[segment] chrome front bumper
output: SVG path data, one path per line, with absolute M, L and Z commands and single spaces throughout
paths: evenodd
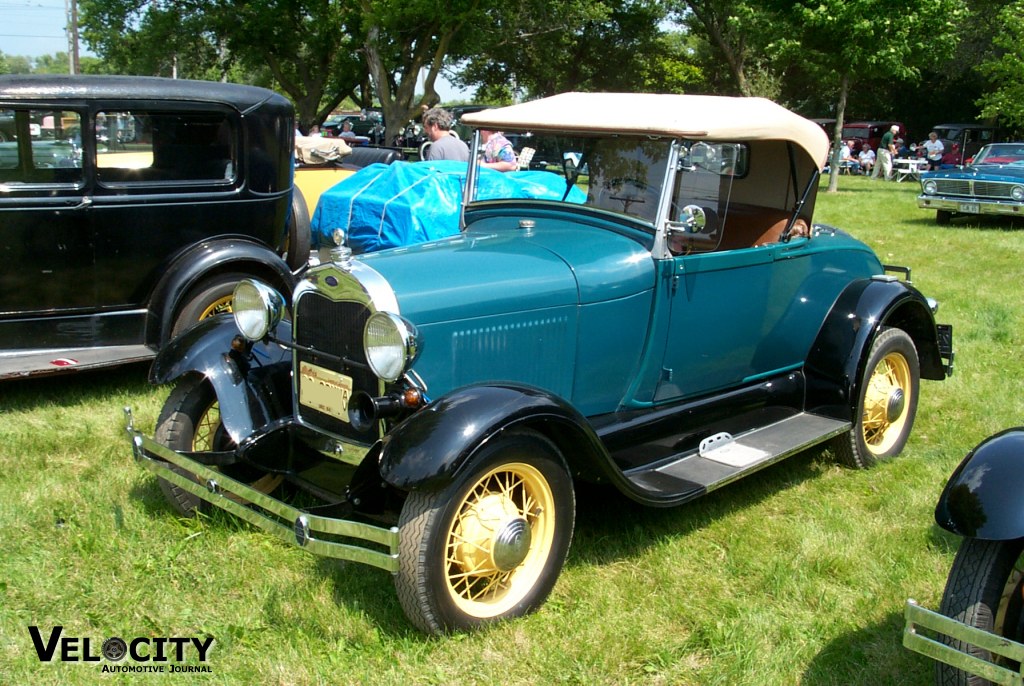
M 131 438 L 134 457 L 139 464 L 159 477 L 219 508 L 235 515 L 289 543 L 294 544 L 314 554 L 366 564 L 396 573 L 398 569 L 398 527 L 384 528 L 363 523 L 315 515 L 296 508 L 248 486 L 150 439 L 134 428 L 131 410 L 125 407 L 126 429 Z M 379 550 L 317 537 L 313 534 L 341 537 L 376 545 Z M 201 483 L 173 470 L 171 464 L 197 476 Z
M 1003 215 L 1024 216 L 1024 203 L 1019 202 L 959 197 L 947 197 L 922 194 L 918 196 L 918 207 L 923 209 L 942 210 L 964 214 L 997 215 Z
M 1005 638 L 962 623 L 921 607 L 911 598 L 905 605 L 905 627 L 903 636 L 904 647 L 970 674 L 976 675 L 996 684 L 1024 686 L 1024 645 Z M 941 641 L 942 635 L 989 651 L 993 656 L 1022 664 L 1021 671 L 1015 671 L 961 651 Z

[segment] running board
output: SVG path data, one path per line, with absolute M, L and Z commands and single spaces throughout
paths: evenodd
M 20 378 L 76 370 L 87 370 L 152 359 L 156 353 L 152 348 L 142 345 L 123 345 L 99 347 L 54 349 L 39 351 L 12 351 L 0 352 L 0 379 Z
M 656 497 L 681 502 L 698 497 L 753 472 L 764 468 L 794 454 L 849 431 L 852 423 L 809 413 L 801 413 L 772 424 L 733 437 L 723 433 L 705 438 L 699 448 L 659 460 L 655 464 L 624 472 L 630 482 L 641 491 Z

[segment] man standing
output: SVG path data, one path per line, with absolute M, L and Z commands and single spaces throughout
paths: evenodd
M 878 162 L 872 171 L 872 178 L 876 178 L 881 170 L 883 180 L 891 180 L 893 176 L 893 160 L 896 156 L 895 137 L 899 130 L 899 126 L 895 124 L 891 126 L 889 131 L 883 135 L 877 154 Z
M 426 111 L 422 117 L 423 128 L 431 142 L 425 151 L 424 159 L 432 161 L 437 160 L 450 160 L 468 162 L 469 158 L 468 145 L 450 131 L 454 121 L 451 113 L 441 107 L 435 107 Z

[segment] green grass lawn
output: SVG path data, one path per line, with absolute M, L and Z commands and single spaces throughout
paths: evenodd
M 865 472 L 840 468 L 826 451 L 809 451 L 689 505 L 669 510 L 645 510 L 610 490 L 581 490 L 576 534 L 566 567 L 547 604 L 537 614 L 469 635 L 430 639 L 411 628 L 404 618 L 387 572 L 316 558 L 220 513 L 198 520 L 179 520 L 165 504 L 154 478 L 133 463 L 123 429 L 122 406 L 133 406 L 137 424 L 151 431 L 167 390 L 146 385 L 146 367 L 3 384 L 0 398 L 0 684 L 184 683 L 193 684 L 636 684 L 901 686 L 932 683 L 932 664 L 901 647 L 902 607 L 908 596 L 936 608 L 958 540 L 935 527 L 931 510 L 945 480 L 966 451 L 992 432 L 1022 422 L 1024 237 L 1024 225 L 984 220 L 937 227 L 932 213 L 915 208 L 916 186 L 842 177 L 839 194 L 819 194 L 816 220 L 846 229 L 872 246 L 886 263 L 911 266 L 914 285 L 941 302 L 938 319 L 955 325 L 956 375 L 943 382 L 923 382 L 916 428 L 902 456 Z M 46 639 L 55 624 L 70 638 L 90 638 L 94 656 L 107 637 L 215 637 L 207 674 L 102 674 L 103 662 L 39 661 L 27 627 L 38 626 Z

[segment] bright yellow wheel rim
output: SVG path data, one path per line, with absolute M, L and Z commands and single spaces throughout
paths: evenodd
M 862 421 L 864 443 L 872 454 L 883 455 L 900 439 L 907 421 L 913 393 L 910 365 L 905 357 L 896 351 L 885 356 L 876 367 L 869 380 L 864 399 L 864 411 Z
M 203 412 L 196 425 L 193 435 L 192 452 L 211 452 L 215 450 L 215 438 L 221 424 L 219 409 L 219 403 L 215 401 Z M 282 475 L 266 473 L 259 477 L 256 481 L 249 483 L 251 487 L 264 493 L 269 493 L 277 487 L 283 479 Z M 241 503 L 248 503 L 248 501 L 228 494 L 229 498 Z
M 209 304 L 200 314 L 198 319 L 202 320 L 215 315 L 232 312 L 232 294 L 218 299 Z
M 554 496 L 547 480 L 535 467 L 521 463 L 509 463 L 487 472 L 468 491 L 449 526 L 445 554 L 445 580 L 450 597 L 461 611 L 476 618 L 495 617 L 507 612 L 523 599 L 538 582 L 551 551 L 555 527 L 555 511 Z

